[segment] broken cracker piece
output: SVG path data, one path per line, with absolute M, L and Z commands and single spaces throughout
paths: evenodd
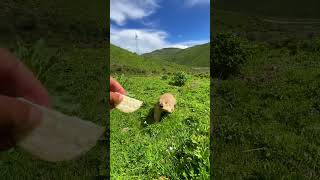
M 125 113 L 130 113 L 135 111 L 139 109 L 143 103 L 143 102 L 133 98 L 131 98 L 127 96 L 121 94 L 121 95 L 123 98 L 123 99 L 116 107 L 116 108 Z M 118 94 L 120 94 L 119 92 Z
M 42 113 L 42 119 L 41 124 L 20 140 L 17 145 L 22 148 L 26 151 L 39 159 L 51 162 L 70 160 L 82 155 L 88 151 L 95 146 L 97 142 L 104 132 L 104 128 L 97 125 L 91 122 L 82 120 L 76 117 L 71 117 L 63 114 L 59 112 L 42 107 L 22 98 L 17 98 L 20 100 L 28 103 L 39 109 Z

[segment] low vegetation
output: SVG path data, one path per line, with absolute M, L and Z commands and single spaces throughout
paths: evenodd
M 106 30 L 105 15 L 106 4 L 102 1 L 63 1 L 59 0 L 51 2 L 34 0 L 20 1 L 15 1 L 5 0 L 0 2 L 1 9 L 0 16 L 0 46 L 8 48 L 21 59 L 21 60 L 45 86 L 49 92 L 53 108 L 68 115 L 80 117 L 82 119 L 91 121 L 102 126 L 106 126 L 107 107 L 108 103 L 106 94 L 107 90 L 107 70 L 108 66 L 107 61 L 106 47 L 101 43 L 104 39 Z M 93 179 L 108 175 L 106 170 L 108 161 L 107 152 L 101 149 L 107 149 L 106 142 L 101 140 L 95 147 L 86 154 L 78 159 L 66 162 L 52 163 L 42 161 L 36 159 L 21 149 L 17 147 L 5 152 L 0 152 L 0 169 L 1 179 Z
M 255 52 L 243 59 L 243 63 L 239 65 L 239 73 L 224 79 L 212 79 L 213 92 L 214 130 L 214 177 L 221 178 L 262 179 L 278 178 L 290 179 L 294 178 L 301 179 L 315 179 L 320 176 L 319 144 L 318 140 L 320 136 L 318 130 L 320 114 L 319 108 L 320 90 L 320 66 L 319 51 L 314 51 L 317 47 L 317 40 L 299 41 L 283 47 L 275 48 L 271 46 L 259 46 L 254 42 L 250 42 L 256 45 Z M 224 55 L 233 58 L 232 53 Z M 226 49 L 221 53 L 229 53 Z M 241 50 L 237 53 L 241 54 Z
M 123 69 L 119 72 L 111 73 L 125 88 L 129 96 L 144 101 L 143 106 L 136 112 L 129 114 L 125 114 L 115 110 L 111 111 L 110 127 L 111 131 L 111 177 L 117 179 L 157 179 L 161 178 L 178 179 L 209 179 L 210 170 L 209 161 L 209 152 L 210 92 L 210 81 L 208 72 L 195 72 L 190 68 L 165 61 L 149 59 L 145 57 L 138 56 L 134 54 L 114 46 L 111 46 L 111 64 L 119 66 L 126 65 L 128 69 Z M 177 100 L 177 105 L 174 112 L 163 117 L 159 123 L 153 122 L 153 109 L 155 104 L 163 93 L 171 92 Z M 138 70 L 144 70 L 143 74 Z

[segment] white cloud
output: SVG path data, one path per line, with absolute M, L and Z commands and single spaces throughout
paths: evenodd
M 210 0 L 185 0 L 185 3 L 189 6 L 191 6 L 203 4 L 210 4 Z
M 165 48 L 172 47 L 184 49 L 198 44 L 203 44 L 209 42 L 208 40 L 187 41 L 179 43 L 171 43 L 167 41 L 168 34 L 165 32 L 160 30 L 148 29 L 122 29 L 116 28 L 111 26 L 110 33 L 110 39 L 111 43 L 120 47 L 128 50 L 132 52 L 136 52 L 136 42 L 135 37 L 137 33 L 138 39 L 138 54 L 141 54 L 151 52 L 155 50 Z
M 178 44 L 181 44 L 187 47 L 191 47 L 197 45 L 204 44 L 209 42 L 209 40 L 192 40 L 188 41 L 181 42 Z
M 153 51 L 153 50 L 158 49 L 165 46 L 166 44 L 165 39 L 167 36 L 166 32 L 161 31 L 146 29 L 120 29 L 111 27 L 110 34 L 110 39 L 111 43 L 128 50 L 132 52 L 136 52 L 136 42 L 135 37 L 137 33 L 138 39 L 138 53 L 140 54 Z
M 148 16 L 152 14 L 158 6 L 156 0 L 111 0 L 110 3 L 110 19 L 119 25 L 124 25 L 127 19 L 141 19 Z

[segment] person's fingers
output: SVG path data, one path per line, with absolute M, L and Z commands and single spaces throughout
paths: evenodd
M 35 127 L 41 123 L 42 114 L 39 110 L 30 105 L 15 98 L 0 95 L 0 150 L 5 150 L 13 147 L 18 140 L 29 132 Z
M 110 78 L 110 91 L 113 92 L 118 92 L 118 93 L 126 95 L 126 91 L 125 90 L 116 80 L 111 77 Z
M 50 107 L 50 102 L 47 90 L 42 86 L 41 82 L 34 77 L 33 73 L 26 68 L 23 63 L 12 54 L 8 50 L 0 48 L 0 83 L 1 81 L 0 93 L 9 96 L 19 97 L 23 97 L 38 104 L 43 106 Z
M 113 108 L 123 100 L 123 98 L 121 94 L 113 92 L 110 92 L 110 100 L 109 104 L 111 109 Z

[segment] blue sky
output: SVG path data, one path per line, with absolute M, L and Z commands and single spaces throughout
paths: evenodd
M 110 0 L 110 16 L 111 22 L 110 26 L 111 30 L 110 38 L 112 43 L 125 49 L 135 52 L 136 48 L 135 34 L 138 34 L 138 53 L 140 54 L 150 52 L 154 50 L 169 47 L 185 48 L 209 42 L 210 36 L 210 0 Z

